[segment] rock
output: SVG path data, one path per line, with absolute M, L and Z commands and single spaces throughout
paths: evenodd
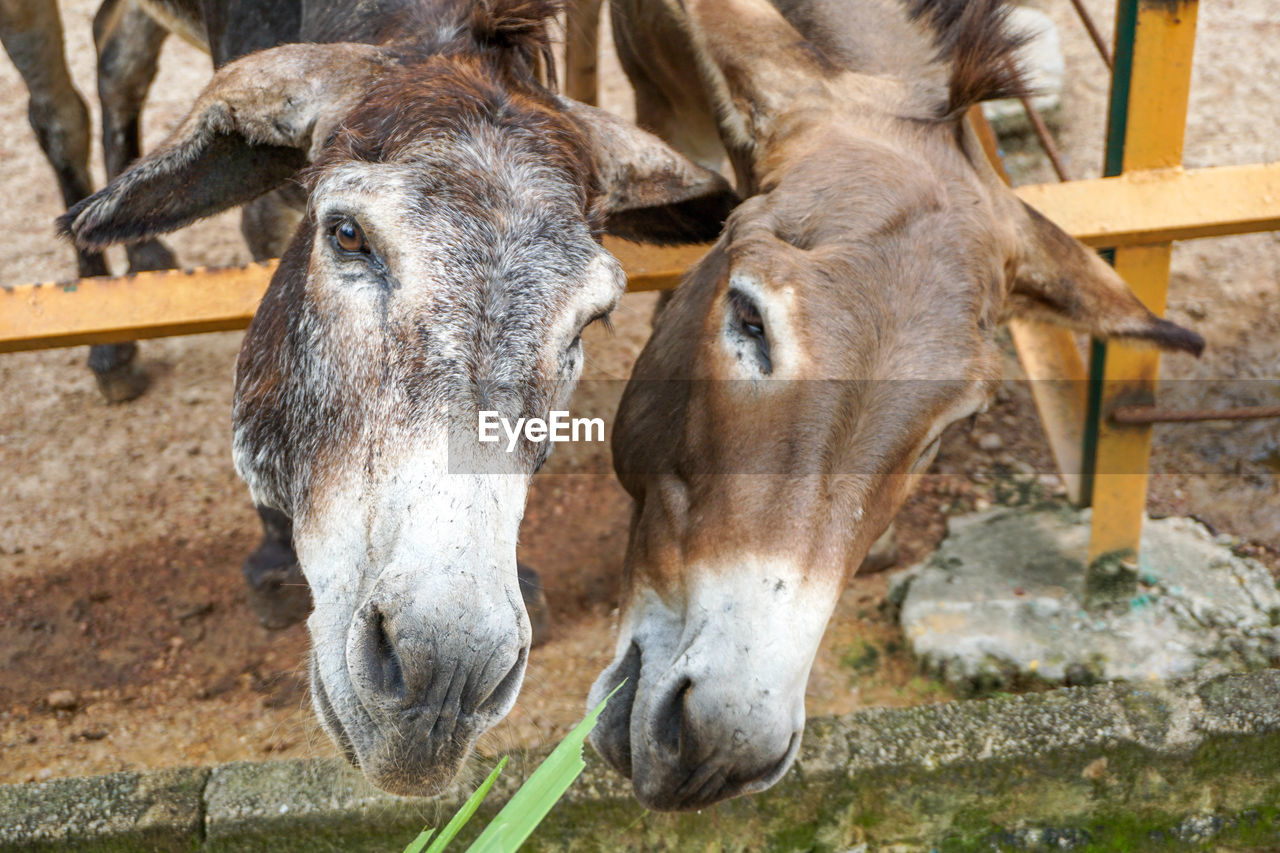
M 1134 849 L 1280 850 L 1280 819 L 1275 812 L 1275 772 L 1280 734 L 1280 671 L 1215 678 L 1183 691 L 1159 685 L 1107 685 L 907 708 L 864 708 L 843 717 L 809 719 L 794 769 L 768 791 L 733 801 L 702 817 L 640 812 L 629 784 L 588 748 L 585 770 L 530 838 L 530 847 L 547 851 L 609 849 L 614 851 L 808 849 L 856 851 Z M 468 799 L 479 773 L 467 773 L 431 800 L 401 798 L 375 790 L 347 762 L 336 758 L 226 764 L 210 769 L 171 769 L 0 787 L 0 851 L 169 851 L 307 853 L 317 850 L 398 851 L 427 824 L 437 826 Z M 551 748 L 549 744 L 528 752 L 519 750 L 456 841 L 465 848 Z M 481 772 L 493 759 L 478 755 L 471 765 Z
M 145 773 L 127 772 L 87 778 L 54 779 L 30 785 L 0 785 L 0 851 L 68 850 L 115 851 L 129 850 L 179 853 L 199 849 L 202 836 L 202 792 L 210 771 L 204 769 L 165 769 Z
M 998 433 L 991 432 L 981 435 L 977 440 L 977 446 L 984 451 L 996 451 L 1002 449 L 1004 445 L 1004 441 Z
M 79 703 L 77 698 L 72 691 L 64 689 L 52 691 L 46 698 L 46 704 L 51 710 L 68 711 L 73 711 L 78 707 Z
M 1202 320 L 1207 317 L 1208 311 L 1203 303 L 1195 300 L 1188 300 L 1182 304 L 1182 310 L 1186 313 L 1188 317 L 1194 320 Z
M 892 593 L 900 600 L 899 617 L 910 648 L 926 668 L 962 692 L 976 692 L 1028 677 L 1048 683 L 1085 684 L 1106 680 L 1186 679 L 1261 668 L 1280 657 L 1280 593 L 1262 563 L 1232 553 L 1195 520 L 1180 518 L 1148 519 L 1144 525 L 1141 554 L 1136 568 L 1138 592 L 1099 609 L 1084 606 L 1089 513 L 1064 506 L 1047 510 L 999 509 L 950 519 L 947 537 L 933 555 L 895 578 Z

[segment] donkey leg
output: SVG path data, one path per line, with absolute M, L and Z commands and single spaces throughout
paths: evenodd
M 73 84 L 65 61 L 62 25 L 56 3 L 49 0 L 0 0 L 0 41 L 24 80 L 30 96 L 28 114 L 34 134 L 55 173 L 64 204 L 69 207 L 91 193 L 92 187 L 88 167 L 90 137 L 88 109 Z M 108 274 L 102 253 L 77 251 L 77 265 L 80 276 L 96 276 Z
M 115 178 L 141 153 L 140 132 L 140 113 L 151 83 L 156 73 L 159 56 L 167 31 L 130 0 L 106 0 L 94 17 L 94 36 L 97 53 L 98 88 L 102 109 L 102 135 L 108 180 Z M 89 359 L 101 392 L 108 402 L 122 402 L 138 397 L 147 387 L 148 377 L 136 363 L 137 344 L 128 343 L 92 346 Z M 175 268 L 176 260 L 168 248 L 156 239 L 126 246 L 130 272 Z
M 263 526 L 263 539 L 242 565 L 248 588 L 248 600 L 263 627 L 273 629 L 283 628 L 305 619 L 311 608 L 310 593 L 292 545 L 291 520 L 279 511 L 260 506 L 258 510 Z M 301 215 L 287 204 L 281 190 L 276 190 L 244 205 L 241 212 L 241 230 L 252 255 L 257 262 L 281 256 Z
M 98 90 L 103 112 L 102 122 L 104 157 L 108 181 L 118 176 L 141 154 L 140 113 L 157 70 L 160 51 L 169 32 L 131 0 L 105 0 L 94 17 L 93 31 L 97 57 Z
M 262 506 L 257 506 L 264 533 L 261 543 L 245 560 L 242 569 L 248 588 L 248 601 L 263 627 L 274 629 L 283 628 L 301 621 L 307 617 L 312 605 L 309 588 L 299 566 L 292 544 L 292 523 L 290 518 L 277 510 Z
M 301 217 L 301 211 L 296 208 L 287 194 L 288 190 L 281 187 L 244 205 L 241 212 L 241 231 L 253 257 L 257 262 L 279 257 L 285 252 Z
M 575 100 L 592 105 L 598 105 L 598 63 L 600 23 L 602 0 L 575 0 L 567 5 L 565 52 L 565 76 L 564 93 Z

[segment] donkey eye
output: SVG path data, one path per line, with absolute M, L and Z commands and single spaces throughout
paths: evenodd
M 359 225 L 349 218 L 343 218 L 336 221 L 331 227 L 331 235 L 334 243 L 338 250 L 346 254 L 368 254 L 369 248 L 365 236 Z
M 602 324 L 611 334 L 613 330 L 609 311 L 605 311 L 597 314 L 585 323 L 571 342 L 567 351 L 572 351 L 580 345 L 582 337 L 588 327 L 598 322 Z
M 727 300 L 730 313 L 728 330 L 739 336 L 739 340 L 755 350 L 755 355 L 761 370 L 766 374 L 772 374 L 772 362 L 770 342 L 767 337 L 765 323 L 758 305 L 751 297 L 739 290 L 731 289 L 728 294 Z
M 729 302 L 736 316 L 738 324 L 742 331 L 752 338 L 762 340 L 765 336 L 765 329 L 764 322 L 758 307 L 752 299 L 740 291 L 732 290 L 729 294 Z

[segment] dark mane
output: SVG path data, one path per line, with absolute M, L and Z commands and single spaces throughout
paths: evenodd
M 420 62 L 433 55 L 465 54 L 495 57 L 495 65 L 508 80 L 532 81 L 549 90 L 555 89 L 555 72 L 550 25 L 563 8 L 563 0 L 445 0 L 454 7 L 452 25 L 442 25 L 440 4 L 428 2 L 409 2 L 397 11 L 377 19 L 378 29 L 369 40 L 373 43 L 391 44 L 400 49 L 403 63 Z
M 555 89 L 555 75 L 554 61 L 548 24 L 562 11 L 563 0 L 478 0 L 471 14 L 470 30 L 477 43 L 518 57 L 523 64 L 540 77 L 546 87 Z
M 940 107 L 936 119 L 957 120 L 973 105 L 984 100 L 1025 95 L 1030 92 L 1014 54 L 1029 39 L 1026 35 L 1011 32 L 1008 25 L 1009 8 L 1003 0 L 911 0 L 909 10 L 911 18 L 928 22 L 934 28 L 939 61 L 949 64 L 948 101 Z

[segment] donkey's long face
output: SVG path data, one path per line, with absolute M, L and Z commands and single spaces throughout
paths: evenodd
M 933 459 L 945 427 L 984 408 L 1000 369 L 993 335 L 1009 282 L 1023 252 L 977 182 L 942 181 L 925 160 L 897 169 L 892 182 L 874 180 L 869 169 L 908 165 L 899 155 L 850 145 L 837 168 L 826 158 L 787 171 L 777 189 L 744 202 L 733 214 L 720 241 L 664 310 L 624 393 L 613 435 L 615 467 L 635 501 L 616 658 L 592 688 L 593 702 L 627 679 L 591 737 L 599 750 L 633 781 L 637 798 L 654 809 L 691 809 L 770 786 L 787 770 L 800 744 L 808 672 L 839 594 Z M 1126 332 L 1176 348 L 1197 348 L 1196 339 L 1147 315 L 1133 299 Z
M 245 339 L 236 370 L 233 456 L 256 501 L 292 517 L 295 549 L 313 594 L 311 674 L 314 705 L 329 734 L 373 783 L 397 793 L 432 794 L 452 778 L 477 737 L 512 707 L 523 676 L 531 632 L 517 584 L 514 546 L 529 481 L 548 445 L 480 443 L 477 414 L 484 409 L 508 417 L 540 417 L 565 406 L 582 366 L 581 331 L 612 308 L 625 286 L 620 266 L 597 242 L 599 228 L 643 239 L 704 239 L 717 229 L 735 199 L 724 180 L 689 163 L 657 140 L 589 107 L 556 98 L 486 55 L 415 55 L 362 45 L 291 45 L 245 58 L 222 70 L 182 129 L 162 148 L 70 215 L 68 226 L 83 243 L 133 238 L 174 226 L 276 184 L 308 159 L 306 213 Z
M 626 680 L 591 737 L 603 756 L 632 779 L 638 799 L 654 809 L 692 809 L 766 788 L 784 773 L 800 747 L 808 672 L 841 590 L 932 460 L 946 426 L 981 409 L 999 373 L 994 327 L 1010 306 L 1101 334 L 1198 352 L 1199 337 L 1153 316 L 1096 256 L 1019 202 L 991 173 L 965 124 L 912 116 L 902 88 L 815 62 L 794 31 L 765 2 L 686 0 L 697 47 L 725 69 L 720 104 L 743 113 L 722 132 L 734 148 L 749 155 L 747 183 L 760 191 L 736 209 L 715 247 L 662 312 L 622 400 L 613 435 L 615 468 L 635 500 L 616 658 L 592 687 L 592 703 Z
M 633 780 L 638 798 L 655 808 L 694 808 L 773 785 L 794 758 L 803 728 L 805 686 L 816 649 L 843 585 L 890 522 L 918 474 L 932 461 L 943 428 L 983 407 L 1000 362 L 990 332 L 999 314 L 1001 269 L 987 233 L 964 210 L 985 200 L 957 185 L 949 199 L 934 181 L 905 170 L 891 188 L 876 176 L 903 164 L 900 155 L 873 146 L 844 145 L 838 158 L 796 164 L 773 191 L 750 199 L 735 211 L 719 243 L 665 309 L 624 396 L 614 433 L 615 465 L 636 502 L 617 658 L 593 688 L 593 699 L 626 678 L 629 702 L 612 702 L 594 738 L 598 748 Z
M 590 162 L 580 135 L 568 120 L 538 102 L 420 103 L 425 116 L 400 102 L 393 139 L 375 137 L 386 106 L 374 98 L 352 115 L 311 172 L 308 214 L 246 339 L 236 373 L 235 458 L 258 503 L 281 508 L 293 517 L 295 547 L 312 591 L 312 690 L 325 727 L 373 781 L 390 790 L 420 792 L 450 778 L 477 735 L 505 715 L 515 700 L 526 662 L 531 631 L 517 584 L 515 548 L 527 485 L 548 444 L 506 448 L 477 441 L 477 413 L 488 409 L 510 417 L 542 417 L 566 404 L 582 366 L 581 329 L 610 311 L 626 284 L 618 264 L 593 237 L 587 205 Z

